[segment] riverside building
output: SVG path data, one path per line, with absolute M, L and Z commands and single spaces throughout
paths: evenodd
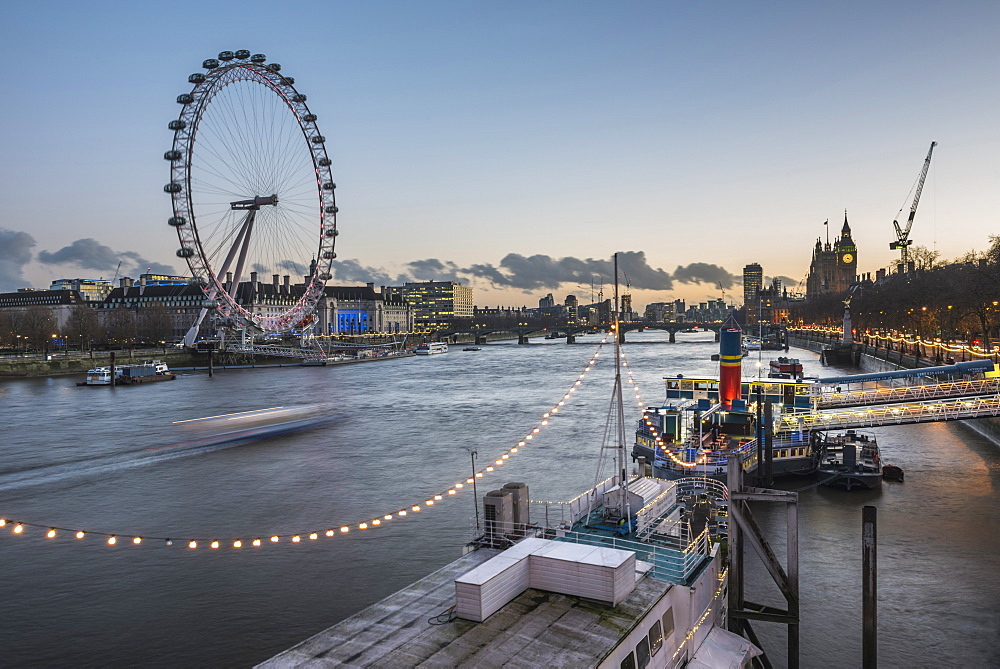
M 457 321 L 473 319 L 473 288 L 451 281 L 428 281 L 407 283 L 400 287 L 391 287 L 384 289 L 391 295 L 399 295 L 413 308 L 414 329 L 427 331 L 452 327 Z
M 749 306 L 756 303 L 758 296 L 758 292 L 763 288 L 763 273 L 762 266 L 756 262 L 745 266 L 743 270 L 744 300 L 744 304 Z

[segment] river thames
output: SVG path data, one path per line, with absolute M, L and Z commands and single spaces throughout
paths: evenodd
M 219 370 L 212 379 L 202 372 L 180 373 L 176 381 L 136 387 L 78 388 L 74 376 L 0 381 L 7 436 L 0 451 L 0 517 L 45 525 L 120 534 L 115 547 L 92 535 L 77 541 L 68 532 L 47 540 L 39 527 L 14 536 L 9 524 L 0 531 L 4 568 L 1 602 L 4 666 L 248 666 L 266 659 L 457 558 L 474 527 L 473 495 L 465 490 L 433 507 L 363 532 L 292 544 L 290 535 L 374 518 L 423 501 L 470 475 L 470 450 L 478 451 L 480 468 L 522 439 L 567 392 L 598 347 L 599 336 L 590 334 L 574 345 L 538 339 L 527 347 L 500 341 L 469 353 L 454 345 L 448 354 L 333 367 L 297 367 Z M 861 666 L 861 505 L 876 505 L 879 513 L 879 654 L 884 666 L 999 666 L 1000 651 L 1000 447 L 965 426 L 943 423 L 877 429 L 883 459 L 904 468 L 907 480 L 868 493 L 815 487 L 800 494 L 803 667 Z M 534 500 L 567 500 L 593 485 L 613 378 L 613 352 L 609 343 L 564 408 L 507 464 L 480 481 L 479 495 L 510 481 L 525 481 Z M 255 408 L 327 403 L 333 422 L 311 431 L 223 449 L 192 449 L 177 445 L 190 438 L 173 422 Z M 674 346 L 656 331 L 629 334 L 625 352 L 647 405 L 663 401 L 663 375 L 717 375 L 711 333 L 680 334 Z M 185 538 L 246 540 L 275 534 L 283 540 L 257 548 L 186 549 Z M 750 568 L 751 599 L 781 606 L 780 597 L 757 566 Z M 784 628 L 756 625 L 776 666 L 783 665 Z M 822 371 L 815 353 L 792 349 L 813 376 Z M 762 525 L 783 528 L 784 518 L 758 506 Z M 132 535 L 178 538 L 172 545 L 150 540 L 132 546 Z M 629 448 L 639 410 L 627 406 Z M 796 479 L 778 485 L 790 489 L 807 484 Z M 755 372 L 753 357 L 746 359 L 744 372 Z M 784 532 L 773 533 L 780 554 Z

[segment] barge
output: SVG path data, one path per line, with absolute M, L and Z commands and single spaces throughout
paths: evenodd
M 114 372 L 112 376 L 112 366 L 100 367 L 88 370 L 86 378 L 83 382 L 78 382 L 77 386 L 88 386 L 135 385 L 176 379 L 176 375 L 169 371 L 168 365 L 161 360 L 146 360 L 139 364 L 126 364 L 114 367 Z

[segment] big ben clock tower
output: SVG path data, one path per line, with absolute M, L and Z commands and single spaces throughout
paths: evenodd
M 857 250 L 851 235 L 850 227 L 848 223 L 846 209 L 845 217 L 840 237 L 835 244 L 836 260 L 836 283 L 835 292 L 846 293 L 854 282 L 857 275 Z

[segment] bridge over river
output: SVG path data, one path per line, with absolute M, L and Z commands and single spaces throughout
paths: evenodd
M 607 329 L 608 325 L 544 325 L 520 323 L 500 326 L 475 326 L 438 331 L 437 336 L 444 340 L 453 341 L 459 335 L 466 335 L 474 338 L 475 344 L 486 344 L 490 334 L 516 335 L 520 344 L 528 344 L 531 337 L 565 338 L 567 343 L 574 344 L 579 336 Z M 676 343 L 677 332 L 696 331 L 712 331 L 717 342 L 719 338 L 719 331 L 725 324 L 716 322 L 670 322 L 620 321 L 620 339 L 623 344 L 629 331 L 661 330 L 669 333 L 669 343 Z

